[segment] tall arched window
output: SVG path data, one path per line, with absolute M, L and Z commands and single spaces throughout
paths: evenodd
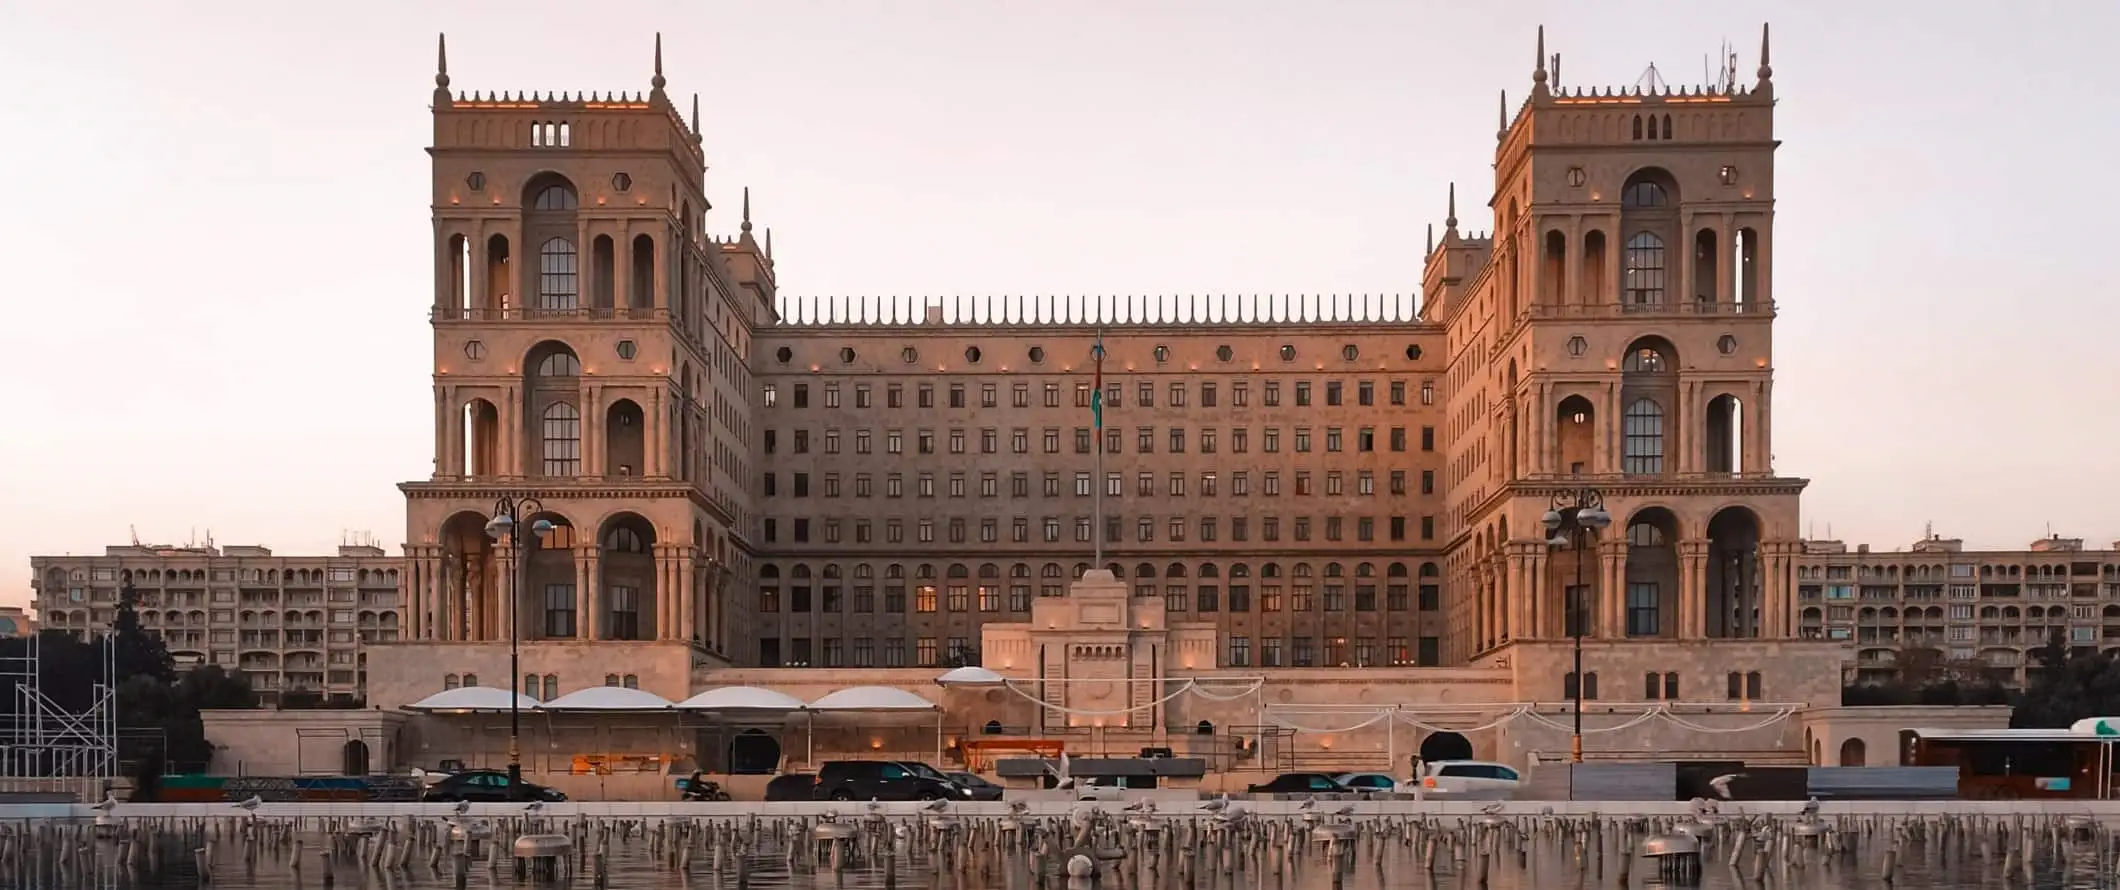
M 569 211 L 578 209 L 578 200 L 574 191 L 566 186 L 554 185 L 542 189 L 533 201 L 533 209 L 539 211 Z
M 1657 403 L 1648 399 L 1639 399 L 1628 406 L 1623 417 L 1623 472 L 1630 474 L 1657 474 L 1663 472 L 1664 442 L 1664 413 Z
M 550 477 L 569 477 L 578 475 L 580 470 L 580 414 L 571 403 L 559 402 L 546 407 L 542 420 L 542 439 L 543 475 Z
M 540 361 L 537 371 L 538 377 L 575 377 L 580 375 L 580 364 L 578 358 L 570 352 L 556 352 L 548 355 Z
M 1623 300 L 1628 305 L 1645 306 L 1660 305 L 1664 303 L 1666 272 L 1665 247 L 1662 238 L 1650 232 L 1639 232 L 1626 242 L 1623 279 Z M 1654 184 L 1642 183 L 1646 187 L 1655 188 Z
M 538 308 L 545 310 L 571 310 L 578 306 L 578 256 L 574 243 L 567 238 L 554 237 L 543 241 L 539 251 Z

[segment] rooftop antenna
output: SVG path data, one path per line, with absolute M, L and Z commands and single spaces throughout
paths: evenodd
M 132 545 L 136 547 L 142 546 L 137 533 L 136 525 L 129 524 L 128 529 L 131 539 Z
M 1925 522 L 1924 530 L 1924 539 L 1934 541 L 1936 538 L 1933 528 L 1933 520 Z
M 1635 85 L 1638 91 L 1652 94 L 1662 92 L 1668 85 L 1653 61 L 1637 80 Z

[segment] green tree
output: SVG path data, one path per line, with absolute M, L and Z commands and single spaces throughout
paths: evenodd
M 2120 715 L 2120 661 L 2108 653 L 2071 654 L 2062 645 L 2060 658 L 2051 658 L 2033 674 L 2028 688 L 2013 711 L 2011 726 L 2024 728 L 2062 728 L 2084 718 Z M 2051 645 L 2034 651 L 2033 660 L 2039 662 Z

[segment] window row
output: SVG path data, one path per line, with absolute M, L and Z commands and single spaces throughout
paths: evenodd
M 1135 518 L 1104 516 L 1105 543 L 1134 542 L 1279 542 L 1285 539 L 1297 542 L 1313 541 L 1402 542 L 1412 540 L 1417 518 L 1418 541 L 1434 541 L 1437 535 L 1434 516 L 1335 516 L 1290 516 L 1284 527 L 1283 516 L 1263 516 Z M 1020 516 L 1008 519 L 1004 533 L 1002 519 L 956 517 L 876 520 L 865 518 L 787 519 L 788 542 L 837 544 L 904 543 L 1000 543 L 1062 542 L 1067 525 L 1073 525 L 1068 541 L 1092 543 L 1093 521 L 1089 516 L 1036 518 Z M 782 518 L 765 518 L 761 529 L 764 543 L 781 543 Z
M 1138 497 L 1216 497 L 1222 493 L 1225 478 L 1229 497 L 1245 497 L 1253 495 L 1253 471 L 1166 472 L 1137 471 L 1130 489 Z M 761 494 L 766 497 L 876 498 L 876 476 L 868 473 L 852 473 L 849 486 L 840 473 L 820 473 L 814 486 L 811 472 L 789 473 L 784 491 L 780 473 L 768 472 L 762 477 Z M 1376 470 L 1290 471 L 1288 492 L 1296 496 L 1378 495 Z M 959 472 L 947 474 L 939 488 L 936 473 L 914 473 L 910 490 L 914 497 L 935 498 L 945 492 L 950 499 L 972 497 L 973 474 Z M 1283 471 L 1261 471 L 1257 477 L 1257 494 L 1271 498 L 1284 494 Z M 908 497 L 907 474 L 889 473 L 882 476 L 881 497 L 895 499 Z M 978 498 L 1002 497 L 1001 473 L 985 472 L 976 476 Z M 1043 497 L 1064 497 L 1067 490 L 1061 473 L 1044 473 L 1037 491 Z M 1009 498 L 1032 498 L 1031 473 L 1016 472 L 1008 476 Z M 1104 478 L 1104 496 L 1117 498 L 1128 495 L 1127 473 L 1107 472 Z M 1390 470 L 1386 475 L 1386 491 L 1393 496 L 1409 494 L 1409 470 Z M 1093 476 L 1088 472 L 1075 472 L 1071 489 L 1073 497 L 1094 496 Z M 1419 495 L 1435 495 L 1436 479 L 1434 470 L 1419 471 Z
M 1725 676 L 1725 698 L 1729 701 L 1750 702 L 1762 700 L 1763 695 L 1763 677 L 1759 671 L 1730 671 Z M 1641 700 L 1673 702 L 1682 700 L 1680 675 L 1676 672 L 1644 672 Z M 1568 700 L 1582 699 L 1588 701 L 1599 700 L 1599 674 L 1595 670 L 1583 673 L 1580 690 L 1575 672 L 1563 674 L 1562 697 Z
M 560 683 L 556 674 L 539 674 L 531 673 L 523 675 L 521 690 L 524 695 L 543 701 L 550 701 L 560 696 Z M 459 674 L 451 673 L 445 675 L 443 683 L 444 691 L 479 686 L 479 676 L 474 673 Z M 605 674 L 603 686 L 638 689 L 638 674 Z
M 1359 360 L 1363 354 L 1357 344 L 1343 344 L 1338 351 L 1341 360 L 1351 362 Z M 1218 362 L 1229 362 L 1238 358 L 1234 347 L 1224 343 L 1216 347 L 1213 354 Z M 1282 344 L 1274 352 L 1282 362 L 1296 361 L 1298 350 L 1294 344 Z M 1154 361 L 1159 365 L 1169 362 L 1173 356 L 1170 346 L 1158 344 L 1153 349 Z M 781 346 L 773 354 L 779 364 L 789 364 L 795 359 L 793 347 Z M 858 354 L 852 346 L 844 346 L 837 350 L 837 357 L 842 364 L 853 364 Z M 1032 364 L 1042 364 L 1046 359 L 1047 352 L 1043 346 L 1028 347 L 1027 356 Z M 904 363 L 911 364 L 919 362 L 919 353 L 916 347 L 904 346 L 898 354 Z M 1402 353 L 1408 361 L 1418 361 L 1425 351 L 1419 344 L 1407 344 Z M 967 362 L 977 364 L 985 355 L 977 345 L 965 348 L 964 355 Z M 1101 343 L 1095 349 L 1102 349 Z
M 1226 640 L 1222 667 L 1337 667 L 1342 668 L 1436 666 L 1442 664 L 1439 636 L 1402 637 L 1278 636 L 1257 638 L 1238 634 Z M 811 667 L 832 668 L 861 667 L 954 667 L 977 663 L 979 654 L 970 637 L 862 637 L 849 638 L 771 637 L 760 640 L 760 665 L 768 667 Z
M 1285 439 L 1293 452 L 1374 453 L 1383 450 L 1401 453 L 1411 450 L 1410 427 L 1395 426 L 1380 431 L 1372 426 L 1328 428 L 1293 427 Z M 1133 428 L 1134 454 L 1156 454 L 1160 437 L 1169 454 L 1187 453 L 1189 442 L 1196 444 L 1198 454 L 1215 454 L 1221 446 L 1223 430 L 1215 428 L 1164 427 L 1159 438 L 1157 427 L 1147 426 Z M 977 437 L 977 453 L 1001 454 L 1003 429 L 991 427 L 972 430 L 957 427 L 941 432 L 930 428 L 910 431 L 915 454 L 938 454 L 938 443 L 946 442 L 948 454 L 971 454 L 973 436 Z M 826 454 L 841 454 L 850 438 L 853 454 L 875 454 L 876 434 L 868 429 L 854 430 L 850 437 L 837 428 L 827 428 L 819 436 L 806 428 L 794 428 L 787 435 L 790 454 L 809 454 L 814 448 Z M 1227 452 L 1237 454 L 1251 453 L 1252 430 L 1248 427 L 1227 428 Z M 1033 429 L 1018 426 L 1007 431 L 1009 453 L 1031 454 Z M 1041 453 L 1061 454 L 1064 428 L 1047 427 L 1037 432 Z M 1284 437 L 1279 426 L 1259 429 L 1259 450 L 1263 453 L 1282 453 Z M 887 428 L 882 435 L 884 454 L 905 454 L 909 431 Z M 1102 447 L 1106 454 L 1122 454 L 1127 437 L 1123 427 L 1105 428 Z M 1092 454 L 1095 441 L 1093 427 L 1072 428 L 1073 453 Z M 1432 453 L 1436 448 L 1435 427 L 1425 425 L 1418 430 L 1419 451 Z M 781 430 L 765 429 L 762 449 L 768 454 L 781 453 Z M 579 436 L 577 428 L 569 427 L 562 437 L 569 439 Z M 568 422 L 579 420 L 568 405 Z
M 1250 407 L 1253 399 L 1250 380 L 1171 382 L 1162 386 L 1164 407 L 1187 407 L 1190 400 L 1202 408 L 1219 407 L 1225 391 L 1229 407 Z M 1306 380 L 1289 383 L 1287 391 L 1295 407 L 1356 405 L 1378 405 L 1378 385 L 1373 381 L 1326 380 L 1321 388 Z M 951 383 L 940 387 L 950 409 L 976 407 L 1001 408 L 1001 383 L 995 382 L 976 383 Z M 1260 383 L 1259 403 L 1266 408 L 1283 406 L 1284 382 L 1271 380 Z M 1009 406 L 1016 408 L 1033 408 L 1033 384 L 1029 382 L 1009 383 Z M 1414 387 L 1409 381 L 1392 380 L 1383 387 L 1388 405 L 1405 406 Z M 1046 408 L 1063 408 L 1063 383 L 1047 381 L 1040 384 L 1039 405 Z M 1134 404 L 1140 407 L 1156 407 L 1159 384 L 1141 381 L 1134 386 Z M 917 408 L 937 408 L 938 384 L 923 383 L 913 385 Z M 874 408 L 875 384 L 851 384 L 853 408 Z M 812 383 L 791 383 L 789 403 L 797 410 L 811 407 Z M 906 384 L 884 384 L 884 408 L 906 408 Z M 820 383 L 822 408 L 842 408 L 842 383 Z M 1107 409 L 1121 408 L 1127 384 L 1107 382 L 1102 406 Z M 1091 407 L 1091 382 L 1072 383 L 1073 408 Z M 1418 383 L 1417 396 L 1421 405 L 1435 405 L 1436 387 L 1432 380 Z M 768 383 L 761 391 L 764 408 L 780 407 L 779 384 Z

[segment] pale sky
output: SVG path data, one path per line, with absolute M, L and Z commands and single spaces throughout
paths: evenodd
M 1814 533 L 1893 549 L 1920 537 L 1925 521 L 1975 547 L 2016 548 L 2051 529 L 2103 548 L 2120 536 L 2115 279 L 2098 214 L 2120 204 L 2120 109 L 2107 62 L 2120 5 L 2101 2 L 1486 3 L 1096 0 L 1068 2 L 360 2 L 353 4 L 19 0 L 0 4 L 0 78 L 15 109 L 0 154 L 13 185 L 0 230 L 9 272 L 0 341 L 23 383 L 0 453 L 0 602 L 26 602 L 29 555 L 94 552 L 129 539 L 265 544 L 284 554 L 329 552 L 348 530 L 370 532 L 394 553 L 405 532 L 398 482 L 431 472 L 429 114 L 436 32 L 449 33 L 454 87 L 475 90 L 647 90 L 654 32 L 663 32 L 670 94 L 701 93 L 716 230 L 734 232 L 741 187 L 753 187 L 757 223 L 773 227 L 784 294 L 1405 293 L 1417 289 L 1424 227 L 1442 218 L 1446 183 L 1459 182 L 1464 227 L 1486 229 L 1497 90 L 1525 95 L 1541 22 L 1569 84 L 1632 85 L 1652 61 L 1672 83 L 1702 83 L 1704 60 L 1729 39 L 1747 83 L 1757 63 L 1760 15 L 1772 15 L 1778 118 L 1775 447 L 1778 470 L 1814 480 L 1802 508 Z

